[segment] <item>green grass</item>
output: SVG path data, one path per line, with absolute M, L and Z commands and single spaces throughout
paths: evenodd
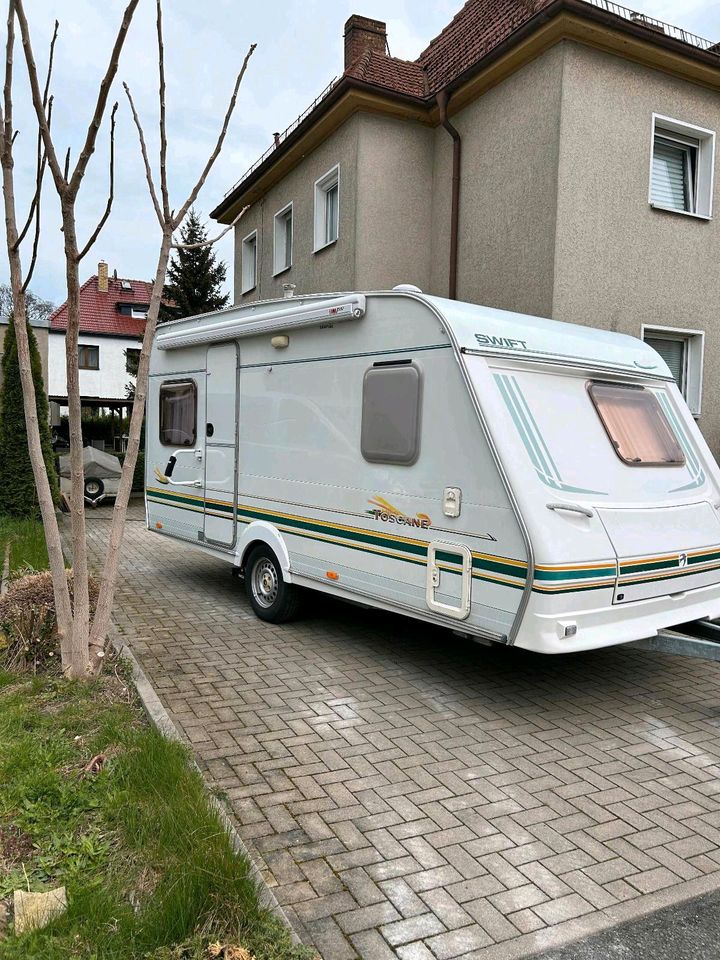
M 35 520 L 18 520 L 5 517 L 0 517 L 0 573 L 4 563 L 6 547 L 10 542 L 10 573 L 29 567 L 35 570 L 47 569 L 48 559 L 42 524 Z
M 242 945 L 260 960 L 304 960 L 315 955 L 310 949 L 293 947 L 285 928 L 261 906 L 245 860 L 235 855 L 215 811 L 209 805 L 204 785 L 183 747 L 164 739 L 146 723 L 136 702 L 127 702 L 127 685 L 111 675 L 89 683 L 71 682 L 55 677 L 30 677 L 0 672 L 0 829 L 11 824 L 30 835 L 35 848 L 25 863 L 0 867 L 0 900 L 17 888 L 41 890 L 64 884 L 68 890 L 69 911 L 43 931 L 0 939 L 1 960 L 141 960 L 205 960 L 207 943 L 214 940 Z M 89 759 L 101 753 L 108 758 L 99 775 L 83 774 Z

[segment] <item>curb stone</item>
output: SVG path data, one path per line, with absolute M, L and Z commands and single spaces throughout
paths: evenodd
M 166 739 L 180 743 L 185 747 L 189 746 L 165 708 L 160 699 L 129 646 L 120 637 L 112 623 L 109 633 L 110 642 L 117 654 L 131 666 L 133 682 L 143 707 L 151 722 Z M 251 875 L 258 889 L 261 905 L 275 915 L 288 930 L 293 944 L 297 946 L 304 945 L 275 895 L 268 885 L 245 843 L 240 836 L 224 805 L 211 792 L 200 768 L 191 755 L 193 765 L 203 779 L 209 802 L 217 814 L 229 838 L 235 854 L 243 856 L 249 864 Z

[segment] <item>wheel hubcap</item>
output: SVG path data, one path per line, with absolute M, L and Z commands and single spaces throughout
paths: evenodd
M 269 559 L 265 558 L 260 560 L 255 564 L 252 575 L 252 587 L 253 595 L 258 604 L 265 608 L 271 607 L 277 598 L 279 586 L 277 571 L 273 563 Z

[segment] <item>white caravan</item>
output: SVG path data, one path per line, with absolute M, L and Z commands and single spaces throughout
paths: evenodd
M 322 295 L 244 305 L 162 326 L 153 349 L 147 413 L 147 517 L 149 530 L 186 542 L 227 561 L 244 574 L 248 596 L 257 616 L 277 623 L 290 618 L 296 608 L 299 588 L 308 588 L 440 624 L 474 637 L 549 653 L 577 651 L 646 638 L 671 625 L 720 616 L 720 472 L 664 362 L 649 346 L 631 337 L 424 295 L 412 287 L 387 292 Z

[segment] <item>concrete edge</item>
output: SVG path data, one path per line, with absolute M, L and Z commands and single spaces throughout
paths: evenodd
M 257 886 L 261 905 L 275 915 L 288 930 L 293 943 L 298 946 L 304 945 L 287 915 L 263 876 L 249 849 L 239 834 L 223 803 L 214 796 L 202 771 L 194 758 L 191 746 L 178 729 L 129 646 L 122 640 L 113 623 L 108 634 L 110 643 L 119 656 L 130 665 L 134 684 L 144 710 L 151 722 L 166 739 L 179 743 L 191 749 L 191 758 L 193 765 L 201 777 L 210 803 L 217 814 L 229 838 L 235 853 L 244 857 L 249 865 L 251 875 Z

